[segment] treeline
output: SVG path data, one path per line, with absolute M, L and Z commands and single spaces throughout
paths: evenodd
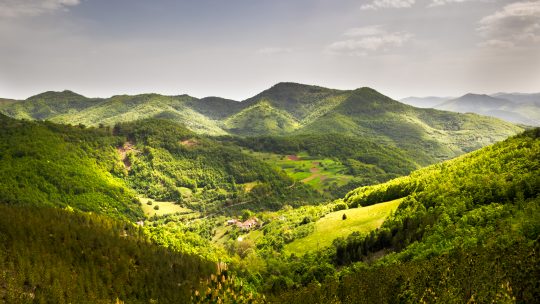
M 346 164 L 351 160 L 355 160 L 362 163 L 377 166 L 385 172 L 403 175 L 419 167 L 415 161 L 401 150 L 393 146 L 386 144 L 377 143 L 373 141 L 352 136 L 337 134 L 327 133 L 325 134 L 311 134 L 284 136 L 237 137 L 221 137 L 222 141 L 232 142 L 255 151 L 268 152 L 272 152 L 278 154 L 296 154 L 300 152 L 306 152 L 310 155 L 315 156 L 333 158 L 341 160 Z M 359 170 L 352 164 L 348 164 L 351 174 L 356 175 L 354 170 Z
M 115 303 L 116 299 L 129 303 L 189 303 L 193 292 L 198 287 L 200 282 L 216 271 L 214 263 L 208 262 L 196 256 L 181 254 L 153 244 L 146 238 L 142 230 L 131 223 L 113 220 L 104 216 L 54 208 L 20 207 L 0 204 L 0 213 L 2 217 L 0 224 L 0 302 L 7 303 Z

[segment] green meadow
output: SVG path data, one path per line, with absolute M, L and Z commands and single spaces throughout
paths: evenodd
M 401 199 L 391 201 L 370 206 L 341 210 L 327 214 L 316 222 L 314 232 L 303 238 L 298 239 L 286 245 L 285 251 L 291 254 L 293 253 L 299 255 L 309 252 L 314 251 L 330 246 L 335 239 L 341 237 L 346 237 L 354 232 L 367 233 L 379 227 L 390 214 L 397 209 L 402 200 Z M 345 213 L 346 219 L 342 219 Z
M 157 201 L 153 199 L 144 197 L 139 197 L 144 214 L 148 217 L 168 215 L 168 214 L 185 213 L 193 213 L 194 211 L 190 209 L 183 207 L 179 205 L 174 202 L 167 202 Z

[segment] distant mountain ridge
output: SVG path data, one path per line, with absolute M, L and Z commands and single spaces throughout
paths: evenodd
M 460 114 L 428 109 L 420 109 L 396 101 L 370 88 L 365 87 L 353 90 L 339 90 L 303 84 L 286 82 L 279 83 L 264 91 L 241 102 L 217 97 L 197 98 L 188 95 L 166 96 L 157 94 L 119 95 L 108 98 L 88 98 L 70 91 L 42 93 L 22 101 L 0 105 L 0 113 L 19 119 L 48 120 L 59 123 L 92 125 L 110 125 L 147 118 L 162 118 L 181 123 L 189 129 L 198 133 L 213 135 L 269 136 L 283 136 L 299 134 L 327 134 L 338 133 L 350 136 L 358 136 L 400 148 L 415 156 L 420 164 L 427 164 L 450 158 L 495 142 L 522 131 L 520 127 L 497 119 L 470 114 Z
M 469 93 L 457 98 L 445 97 L 408 97 L 400 100 L 402 102 L 414 106 L 444 110 L 462 113 L 474 113 L 498 118 L 515 123 L 532 126 L 540 126 L 540 93 L 534 93 L 530 94 L 522 93 L 497 93 L 489 95 L 485 94 L 475 94 Z

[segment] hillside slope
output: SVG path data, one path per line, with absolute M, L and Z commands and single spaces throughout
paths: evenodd
M 438 105 L 448 100 L 453 99 L 453 97 L 440 97 L 434 96 L 422 97 L 418 97 L 410 96 L 412 97 L 408 97 L 398 100 L 401 102 L 405 104 L 420 108 L 434 108 Z
M 354 91 L 350 96 L 330 112 L 298 131 L 300 133 L 321 133 L 336 132 L 369 138 L 383 143 L 392 144 L 406 151 L 415 156 L 418 162 L 424 165 L 451 158 L 501 140 L 518 132 L 522 129 L 512 124 L 496 119 L 470 114 L 459 114 L 429 109 L 420 109 L 405 105 L 391 99 L 370 88 L 363 88 Z
M 211 273 L 215 273 L 215 264 L 196 256 L 179 253 L 156 245 L 149 242 L 142 229 L 128 222 L 118 221 L 98 215 L 51 208 L 9 206 L 0 201 L 0 212 L 3 218 L 0 224 L 0 303 L 108 303 L 151 303 L 157 301 L 161 303 L 189 303 L 194 290 L 200 285 L 201 280 L 209 277 Z
M 18 121 L 0 114 L 0 173 L 3 177 L 0 181 L 0 196 L 5 203 L 15 204 L 65 207 L 70 206 L 76 209 L 106 214 L 135 221 L 144 218 L 138 197 L 142 196 L 158 200 L 171 201 L 190 208 L 209 213 L 217 211 L 224 212 L 226 207 L 233 208 L 237 203 L 241 208 L 254 209 L 280 208 L 284 204 L 301 204 L 319 202 L 325 197 L 303 183 L 296 183 L 284 173 L 264 162 L 244 153 L 239 146 L 219 142 L 212 138 L 201 136 L 176 123 L 162 119 L 150 119 L 121 124 L 113 128 L 83 128 L 44 122 Z M 247 183 L 254 185 L 246 190 Z
M 452 113 L 428 109 L 420 109 L 400 103 L 369 88 L 353 90 L 337 90 L 314 86 L 292 83 L 279 83 L 269 89 L 241 102 L 215 97 L 199 99 L 187 95 L 173 96 L 164 96 L 156 94 L 145 94 L 133 96 L 123 95 L 100 100 L 89 99 L 68 91 L 60 93 L 44 93 L 20 102 L 0 106 L 0 112 L 12 117 L 41 120 L 45 119 L 61 123 L 80 124 L 97 126 L 98 124 L 113 125 L 120 122 L 127 122 L 145 118 L 161 118 L 180 123 L 199 134 L 253 136 L 307 134 L 342 134 L 361 137 L 397 147 L 416 157 L 418 163 L 424 165 L 451 158 L 501 140 L 523 130 L 519 127 L 497 119 L 475 115 Z
M 114 173 L 121 172 L 122 168 L 115 151 L 116 139 L 110 136 L 103 130 L 82 130 L 78 128 L 57 125 L 46 123 L 18 121 L 0 114 L 0 174 L 2 178 L 0 182 L 0 197 L 3 203 L 14 204 L 64 207 L 69 206 L 81 210 L 107 214 L 114 217 L 136 220 L 143 216 L 134 192 Z
M 534 304 L 540 295 L 540 287 L 536 284 L 540 275 L 539 261 L 540 213 L 540 129 L 535 129 L 456 159 L 415 171 L 411 175 L 378 185 L 359 188 L 349 193 L 344 200 L 351 207 L 372 205 L 396 199 L 403 200 L 397 209 L 378 229 L 367 234 L 356 234 L 334 241 L 332 250 L 325 252 L 334 265 L 345 266 L 355 262 L 360 262 L 344 269 L 339 279 L 330 276 L 320 285 L 315 284 L 276 295 L 272 302 L 303 303 L 326 303 L 331 299 L 338 303 L 379 302 L 420 302 L 430 299 L 434 302 L 453 303 L 503 301 Z M 324 264 L 324 258 L 312 264 Z
M 436 106 L 436 109 L 446 110 L 456 112 L 465 113 L 470 112 L 499 118 L 510 122 L 536 126 L 540 125 L 540 103 L 537 104 L 526 99 L 517 99 L 522 102 L 513 102 L 502 97 L 504 96 L 512 98 L 512 95 L 499 95 L 495 97 L 487 95 L 467 94 L 461 97 L 447 101 Z
M 74 115 L 83 110 L 93 106 L 99 105 L 102 100 L 100 99 L 91 99 L 68 90 L 61 92 L 55 92 L 51 91 L 42 93 L 31 97 L 25 100 L 16 102 L 0 104 L 1 113 L 14 118 L 21 119 L 30 119 L 43 120 L 50 119 L 59 115 L 66 114 Z

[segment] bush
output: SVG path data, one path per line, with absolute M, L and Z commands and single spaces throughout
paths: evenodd
M 338 202 L 340 203 L 335 204 L 334 208 L 333 206 L 333 211 L 337 211 L 344 210 L 348 209 L 348 207 L 347 203 L 343 202 Z

